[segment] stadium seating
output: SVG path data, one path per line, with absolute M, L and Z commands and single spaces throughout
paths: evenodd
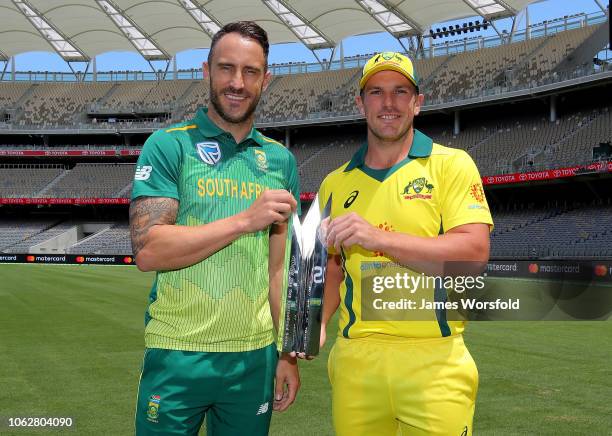
M 56 221 L 50 220 L 0 220 L 0 252 L 5 252 L 17 244 L 21 244 L 24 241 L 35 237 L 49 228 L 53 227 L 56 223 Z
M 35 197 L 39 191 L 40 191 L 52 181 L 66 170 L 61 166 L 43 165 L 38 166 L 34 165 L 28 166 L 20 166 L 4 168 L 0 168 L 0 197 L 8 198 L 29 197 Z
M 71 254 L 132 254 L 132 249 L 130 239 L 129 228 L 127 223 L 120 223 L 99 232 L 75 244 L 66 251 Z
M 540 83 L 547 83 L 548 79 L 554 74 L 555 68 L 598 28 L 598 26 L 587 26 L 582 28 L 563 31 L 550 36 L 467 52 L 456 55 L 433 77 L 428 78 L 432 86 L 425 90 L 429 104 L 476 97 L 482 94 L 483 90 L 495 91 L 496 87 L 525 85 L 534 86 Z
M 301 184 L 301 189 L 305 192 L 317 192 L 320 184 L 325 176 L 331 171 L 337 168 L 349 160 L 358 148 L 360 144 L 358 137 L 341 138 L 339 139 L 327 140 L 324 146 L 318 147 L 316 152 L 300 163 L 299 169 Z
M 265 121 L 269 122 L 296 119 L 309 119 L 326 117 L 332 114 L 346 114 L 355 113 L 354 104 L 354 97 L 357 89 L 355 85 L 358 76 L 361 70 L 357 68 L 313 73 L 293 74 L 277 78 L 270 86 L 258 111 L 260 121 Z
M 546 208 L 531 210 L 509 211 L 504 212 L 494 211 L 495 229 L 491 236 L 491 257 L 536 258 L 556 257 L 569 258 L 599 258 L 612 256 L 612 204 L 594 204 L 592 205 L 573 205 L 569 207 Z M 550 231 L 557 228 L 555 232 Z
M 555 168 L 593 162 L 592 148 L 600 143 L 612 141 L 612 115 L 607 107 L 594 107 L 570 112 L 555 122 L 548 121 L 545 117 L 535 118 L 531 115 L 487 121 L 474 125 L 468 125 L 457 135 L 453 135 L 451 127 L 432 124 L 417 120 L 417 127 L 443 145 L 466 150 L 474 159 L 482 176 L 489 175 Z M 291 149 L 296 155 L 304 191 L 316 191 L 324 175 L 335 169 L 348 160 L 365 139 L 365 134 L 352 133 L 348 128 L 331 135 L 316 136 L 312 135 L 300 137 Z
M 5 109 L 12 108 L 18 102 L 21 97 L 32 85 L 29 83 L 14 83 L 16 84 L 0 82 L 0 109 L 5 108 Z
M 521 62 L 523 58 L 543 41 L 536 39 L 517 43 L 482 49 L 472 52 L 461 53 L 455 56 L 436 74 L 434 78 L 430 78 L 431 85 L 428 90 L 427 99 L 431 103 L 474 97 L 481 94 L 482 89 L 496 85 L 501 74 Z
M 25 238 L 5 249 L 4 252 L 11 253 L 25 253 L 29 252 L 30 248 L 36 245 L 53 238 L 65 232 L 69 229 L 75 226 L 75 223 L 63 223 L 50 227 L 27 238 Z
M 133 164 L 78 164 L 72 169 L 66 171 L 66 175 L 54 185 L 44 192 L 42 196 L 47 198 L 102 197 L 115 197 L 122 192 L 130 182 L 133 177 L 135 168 Z
M 106 97 L 104 101 L 98 105 L 98 109 L 109 111 L 117 111 L 120 113 L 140 112 L 171 111 L 176 107 L 176 102 L 187 90 L 191 85 L 193 81 L 183 80 L 169 80 L 165 81 L 133 82 L 122 82 L 112 90 L 112 93 Z
M 209 95 L 209 88 L 208 81 L 204 80 L 200 81 L 193 81 L 191 86 L 183 100 L 181 106 L 178 110 L 182 112 L 177 112 L 177 119 L 183 119 L 190 116 L 193 116 L 198 108 L 208 101 Z
M 36 125 L 43 128 L 49 128 L 82 122 L 85 118 L 85 114 L 90 105 L 98 100 L 112 87 L 112 83 L 97 82 L 99 83 L 71 83 L 67 84 L 55 83 L 33 84 L 33 89 L 23 104 L 23 114 L 18 120 L 20 125 Z
M 530 80 L 535 80 L 543 82 L 551 76 L 555 74 L 556 67 L 573 52 L 576 48 L 599 28 L 599 26 L 586 26 L 579 28 L 556 33 L 546 41 L 546 46 L 541 48 L 531 57 L 528 72 Z M 527 79 L 523 76 L 518 78 L 518 82 L 523 82 Z
M 612 258 L 612 203 L 608 202 L 587 205 L 578 203 L 565 205 L 504 210 L 492 210 L 495 228 L 491 236 L 491 258 L 529 259 L 534 258 Z M 26 221 L 5 221 L 0 221 L 0 252 L 9 253 L 25 253 L 33 246 L 50 239 L 78 224 L 74 222 L 59 223 L 50 220 Z M 72 254 L 132 254 L 128 224 L 124 221 L 112 226 L 107 227 L 69 247 L 66 252 Z

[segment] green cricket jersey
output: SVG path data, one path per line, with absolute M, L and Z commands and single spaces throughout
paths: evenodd
M 286 189 L 292 192 L 299 203 L 299 183 L 295 158 L 284 146 L 253 129 L 241 143 L 236 144 L 231 134 L 222 130 L 209 119 L 206 109 L 200 109 L 192 120 L 153 133 L 146 142 L 137 163 L 131 199 L 142 196 L 169 197 L 180 200 L 176 224 L 193 226 L 205 224 L 234 215 L 248 208 L 265 189 Z M 255 233 L 244 235 L 206 259 L 192 266 L 174 271 L 158 272 L 151 291 L 146 318 L 145 341 L 146 347 L 205 352 L 228 352 L 247 351 L 265 347 L 274 341 L 273 327 L 268 300 L 269 284 L 268 265 L 269 243 L 269 228 Z

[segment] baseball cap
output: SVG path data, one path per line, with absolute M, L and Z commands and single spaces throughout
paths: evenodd
M 361 78 L 359 84 L 360 89 L 363 89 L 366 83 L 372 75 L 378 72 L 388 70 L 399 72 L 410 80 L 415 86 L 418 93 L 419 85 L 419 79 L 413 64 L 409 58 L 400 53 L 394 52 L 382 52 L 375 55 L 367 61 L 363 69 Z

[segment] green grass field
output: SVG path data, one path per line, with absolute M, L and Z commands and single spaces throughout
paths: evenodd
M 0 265 L 0 419 L 0 435 L 17 435 L 59 433 L 86 435 L 129 435 L 133 433 L 133 414 L 143 347 L 143 315 L 153 275 L 138 272 L 134 267 L 23 265 Z M 480 385 L 474 426 L 476 435 L 566 435 L 570 434 L 591 435 L 612 434 L 612 322 L 473 322 L 468 327 L 466 341 L 479 367 Z M 295 404 L 285 414 L 274 414 L 270 435 L 331 435 L 331 400 L 326 368 L 327 355 L 332 344 L 328 343 L 318 358 L 301 364 L 302 388 Z M 16 416 L 71 416 L 76 425 L 72 431 L 12 430 L 6 427 L 7 418 Z

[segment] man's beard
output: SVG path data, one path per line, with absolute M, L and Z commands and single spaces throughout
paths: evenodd
M 405 139 L 408 135 L 413 126 L 413 122 L 411 122 L 403 129 L 399 133 L 399 134 L 393 137 L 385 136 L 379 132 L 372 128 L 368 126 L 368 129 L 372 134 L 374 136 L 382 142 L 389 142 L 393 143 Z
M 239 92 L 232 88 L 227 88 L 218 93 L 215 89 L 214 90 L 211 79 L 210 84 L 211 93 L 210 98 L 211 104 L 222 119 L 229 123 L 238 124 L 244 123 L 246 121 L 251 117 L 254 112 L 261 97 L 261 93 L 255 96 L 251 104 L 247 108 L 244 114 L 240 116 L 233 116 L 225 112 L 219 99 L 219 95 L 224 92 L 230 92 L 239 95 L 243 93 Z

